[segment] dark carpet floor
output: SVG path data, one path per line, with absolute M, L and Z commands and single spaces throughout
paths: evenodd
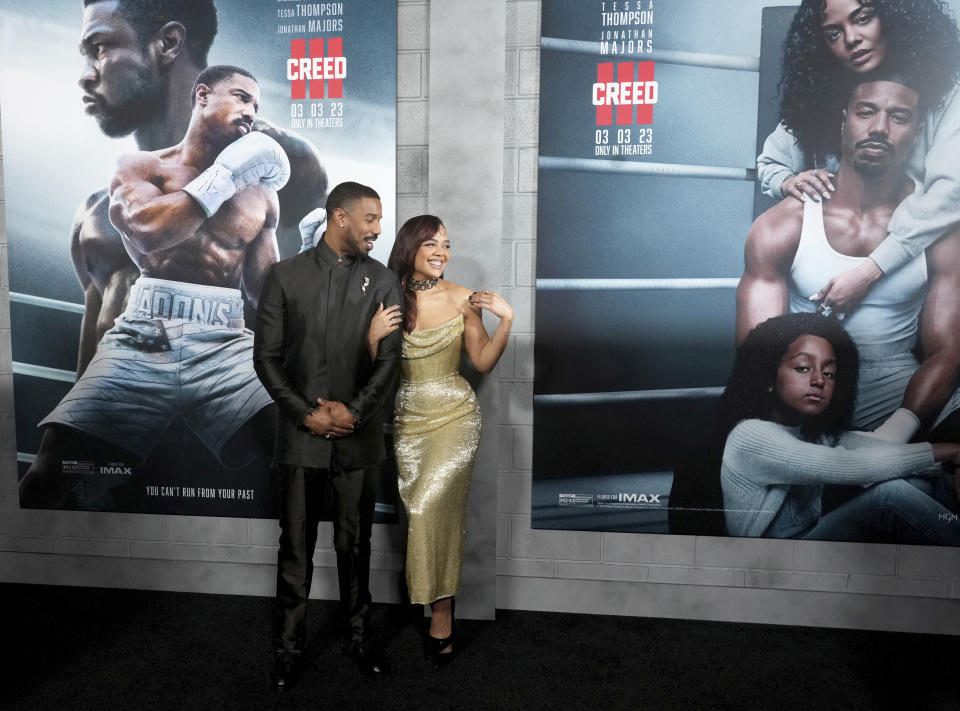
M 373 623 L 394 667 L 390 679 L 369 682 L 341 654 L 332 633 L 335 603 L 311 601 L 309 661 L 298 685 L 281 696 L 269 689 L 268 672 L 271 656 L 271 599 L 250 597 L 2 584 L 2 645 L 6 659 L 0 674 L 0 709 L 420 709 L 824 709 L 960 709 L 960 638 L 955 637 L 569 614 L 498 611 L 496 622 L 458 622 L 461 652 L 450 666 L 435 672 L 421 657 L 422 608 L 376 604 Z

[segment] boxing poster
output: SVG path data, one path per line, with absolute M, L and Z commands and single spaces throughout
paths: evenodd
M 291 0 L 196 0 L 189 2 L 44 0 L 30 3 L 0 2 L 0 87 L 18 471 L 21 507 L 251 517 L 274 517 L 275 495 L 270 479 L 272 410 L 250 369 L 257 288 L 270 262 L 295 256 L 306 242 L 298 225 L 340 181 L 354 181 L 374 188 L 383 200 L 382 234 L 371 256 L 385 263 L 395 234 L 396 76 L 396 0 L 348 0 L 316 3 Z M 208 220 L 221 219 L 215 237 L 185 240 L 172 233 L 159 260 L 165 279 L 146 279 L 111 222 L 109 189 L 123 157 L 138 151 L 160 151 L 180 142 L 197 114 L 193 83 L 200 69 L 225 64 L 242 72 L 215 77 L 244 108 L 224 119 L 238 135 L 265 133 L 289 161 L 289 180 L 265 203 L 277 208 L 247 208 L 232 199 Z M 155 317 L 124 325 L 103 354 L 103 337 L 137 301 Z M 377 520 L 391 520 L 397 505 L 390 471 L 378 491 Z M 229 345 L 215 340 L 202 329 L 170 325 L 179 320 L 233 329 Z M 78 373 L 97 367 L 96 381 L 77 385 Z M 149 236 L 176 231 L 163 224 L 149 226 Z M 245 233 L 257 234 L 255 243 L 239 239 Z M 24 482 L 38 474 L 26 497 Z
M 720 396 L 729 380 L 737 349 L 737 290 L 745 268 L 745 243 L 754 219 L 779 202 L 761 193 L 755 161 L 779 120 L 781 53 L 797 5 L 760 0 L 593 0 L 543 3 L 541 32 L 532 524 L 535 528 L 705 535 L 802 536 L 806 531 L 771 527 L 765 532 L 737 533 L 731 524 L 748 506 L 723 489 L 720 472 L 724 441 L 717 438 Z M 933 527 L 957 526 L 956 492 L 948 491 L 922 514 Z M 838 493 L 824 485 L 821 516 L 871 488 L 865 483 Z M 765 501 L 766 515 L 780 523 L 776 507 Z M 849 540 L 881 540 L 880 536 L 851 534 Z M 947 8 L 956 17 L 960 2 Z

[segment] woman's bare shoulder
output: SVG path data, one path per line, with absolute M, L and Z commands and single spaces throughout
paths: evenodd
M 469 298 L 473 291 L 474 290 L 456 283 L 444 280 L 446 281 L 447 290 L 450 300 L 459 304 Z

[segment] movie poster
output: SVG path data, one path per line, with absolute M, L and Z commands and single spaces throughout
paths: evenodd
M 228 319 L 232 327 L 252 329 L 256 312 L 250 296 L 232 304 L 187 285 L 133 287 L 139 275 L 108 219 L 107 189 L 119 156 L 139 150 L 155 150 L 179 143 L 190 117 L 192 77 L 207 64 L 240 66 L 254 77 L 260 92 L 254 128 L 276 139 L 290 160 L 292 177 L 278 193 L 277 242 L 280 260 L 295 255 L 303 246 L 298 222 L 323 202 L 330 187 L 349 179 L 376 188 L 383 201 L 382 235 L 371 256 L 385 263 L 395 232 L 396 76 L 396 0 L 349 0 L 312 3 L 293 0 L 212 0 L 187 3 L 184 16 L 157 20 L 148 16 L 158 3 L 64 0 L 42 0 L 30 3 L 0 2 L 2 69 L 0 80 L 18 467 L 21 482 L 43 451 L 44 422 L 65 398 L 132 292 L 162 310 Z M 252 427 L 261 396 L 237 374 L 244 371 L 226 350 L 198 345 L 190 368 L 124 383 L 124 361 L 176 350 L 178 334 L 148 327 L 127 335 L 133 348 L 116 356 L 115 388 L 82 394 L 81 405 L 54 422 L 81 422 L 83 406 L 112 412 L 107 444 L 136 442 L 145 456 L 109 456 L 87 445 L 83 429 L 72 439 L 57 441 L 59 455 L 52 465 L 41 457 L 44 475 L 22 507 L 272 518 L 276 501 L 268 471 L 272 448 L 262 430 Z M 396 509 L 389 471 L 378 493 L 378 520 L 389 520 Z M 199 244 L 198 255 L 171 254 L 189 267 L 219 256 Z M 130 416 L 129 402 L 151 414 Z
M 540 106 L 532 524 L 538 528 L 731 536 L 729 524 L 754 505 L 724 494 L 719 470 L 724 441 L 717 440 L 719 401 L 734 363 L 738 284 L 744 271 L 744 244 L 754 218 L 778 202 L 760 193 L 755 159 L 779 121 L 780 52 L 797 4 L 754 0 L 592 0 L 544 2 L 541 27 Z M 824 477 L 785 499 L 810 516 L 803 526 L 778 526 L 789 515 L 765 498 L 757 520 L 777 521 L 765 530 L 734 535 L 803 537 L 828 513 L 872 490 L 866 481 L 838 490 Z M 954 477 L 939 469 L 928 479 L 920 478 L 922 518 L 950 546 L 960 533 Z M 850 24 L 869 22 L 852 2 Z M 857 63 L 871 59 L 866 49 L 853 57 Z M 893 535 L 884 540 L 918 542 Z M 955 18 L 959 2 L 948 7 Z

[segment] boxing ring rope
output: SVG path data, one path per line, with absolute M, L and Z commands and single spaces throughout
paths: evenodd
M 9 295 L 10 301 L 18 303 L 74 313 L 83 314 L 85 306 L 80 304 L 15 292 L 10 291 Z
M 756 174 L 755 169 L 697 165 L 591 159 L 557 157 L 553 156 L 540 156 L 538 163 L 541 170 L 642 175 L 657 177 L 720 179 L 754 182 Z
M 755 72 L 759 71 L 759 57 L 688 52 L 662 49 L 655 49 L 643 54 L 644 59 L 664 63 L 709 68 Z M 618 52 L 600 53 L 601 42 L 545 37 L 541 39 L 541 49 L 569 53 L 608 56 L 628 56 L 636 61 L 636 53 L 624 54 Z
M 753 182 L 756 178 L 756 169 L 713 166 L 540 156 L 538 162 L 540 170 L 611 174 L 624 174 L 656 177 L 735 180 Z M 536 285 L 537 291 L 615 291 L 736 289 L 740 278 L 537 278 Z M 546 407 L 576 406 L 666 400 L 689 400 L 718 398 L 723 390 L 721 386 L 633 391 L 547 394 L 534 394 L 534 405 Z M 646 59 L 664 63 L 718 69 L 759 72 L 759 57 L 698 53 L 656 49 L 644 55 Z M 577 54 L 600 55 L 601 42 L 542 37 L 541 49 Z M 616 51 L 601 56 L 623 56 Z
M 50 380 L 72 383 L 76 382 L 76 372 L 37 365 L 23 363 L 15 361 L 12 364 L 12 372 L 16 374 Z
M 76 382 L 76 373 L 72 371 L 12 361 L 12 372 L 16 374 L 56 381 L 71 383 Z M 11 303 L 17 303 L 71 313 L 83 314 L 84 306 L 80 304 L 10 291 L 9 296 Z M 21 453 L 18 452 L 18 461 L 25 461 L 20 459 Z
M 632 279 L 600 278 L 594 279 L 574 278 L 570 279 L 545 278 L 536 280 L 537 291 L 600 291 L 726 289 L 735 289 L 739 283 L 740 278 L 664 278 Z M 723 387 L 701 387 L 651 390 L 583 393 L 534 394 L 534 405 L 549 407 L 574 406 L 664 400 L 684 400 L 717 398 L 723 392 Z
M 537 290 L 554 291 L 617 290 L 621 291 L 642 290 L 683 290 L 706 289 L 735 289 L 741 280 L 737 278 L 574 278 L 567 279 L 555 278 L 536 279 Z
M 673 164 L 623 162 L 543 156 L 539 158 L 539 167 L 544 170 L 629 174 L 662 177 L 705 178 L 754 181 L 756 171 L 749 169 Z M 652 279 L 606 278 L 584 279 L 537 278 L 536 285 L 537 291 L 601 291 L 723 289 L 736 289 L 740 278 L 666 278 Z M 576 406 L 664 400 L 714 399 L 722 393 L 723 387 L 705 387 L 598 393 L 575 393 L 534 395 L 534 405 L 546 407 Z
M 534 404 L 547 407 L 607 404 L 613 404 L 662 400 L 683 400 L 710 399 L 718 397 L 722 394 L 724 387 L 703 387 L 699 388 L 686 388 L 651 390 L 584 393 L 541 394 L 534 396 Z
M 76 373 L 72 371 L 12 361 L 12 374 L 70 383 L 76 382 Z M 9 295 L 11 303 L 17 303 L 71 313 L 84 314 L 84 305 L 75 303 L 11 291 Z M 32 464 L 36 458 L 36 454 L 18 451 L 16 457 L 18 463 Z
M 726 289 L 736 289 L 740 278 L 671 278 L 625 279 L 606 278 L 590 279 L 544 279 L 536 279 L 537 290 L 550 291 L 663 290 Z M 534 405 L 546 407 L 576 406 L 664 400 L 680 400 L 709 399 L 719 397 L 723 387 L 702 387 L 635 391 L 549 394 L 534 395 Z

